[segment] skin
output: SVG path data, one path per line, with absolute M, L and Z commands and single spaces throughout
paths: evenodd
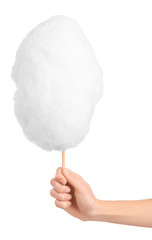
M 83 221 L 99 221 L 115 223 L 120 224 L 131 225 L 145 227 L 152 227 L 152 199 L 139 200 L 129 201 L 105 201 L 96 199 L 88 183 L 84 181 L 82 177 L 68 169 L 58 168 L 56 172 L 55 178 L 51 179 L 50 182 L 53 188 L 51 189 L 50 194 L 52 197 L 56 199 L 55 202 L 56 207 L 63 209 L 72 216 L 77 218 Z

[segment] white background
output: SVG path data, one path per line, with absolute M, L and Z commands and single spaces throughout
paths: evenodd
M 7 240 L 13 239 L 18 240 L 81 239 L 102 239 L 107 240 L 118 239 L 152 239 L 152 229 L 119 225 L 99 222 L 82 222 L 69 216 L 62 210 L 55 207 L 54 200 L 49 196 L 50 186 L 49 181 L 54 175 L 57 167 L 61 165 L 61 152 L 47 152 L 42 150 L 26 140 L 15 118 L 13 110 L 13 97 L 15 89 L 15 85 L 10 77 L 12 66 L 15 60 L 15 53 L 20 43 L 27 33 L 39 23 L 56 14 L 62 14 L 70 16 L 78 21 L 95 51 L 97 58 L 103 69 L 104 77 L 104 95 L 97 107 L 91 123 L 90 131 L 86 138 L 78 147 L 66 151 L 66 166 L 81 175 L 91 186 L 97 198 L 111 200 L 122 200 L 152 198 L 152 2 L 147 0 L 129 0 L 125 1 L 119 0 L 95 0 L 91 1 L 77 0 L 25 0 L 6 0 L 0 2 L 0 136 L 1 140 L 0 155 L 0 240 Z

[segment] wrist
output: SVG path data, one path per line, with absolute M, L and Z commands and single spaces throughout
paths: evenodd
M 105 201 L 96 199 L 95 202 L 93 210 L 90 217 L 90 221 L 103 221 L 103 218 L 105 214 L 105 208 L 106 210 L 105 205 Z

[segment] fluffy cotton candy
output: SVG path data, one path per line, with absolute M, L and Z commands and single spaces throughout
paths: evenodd
M 95 105 L 101 97 L 103 92 L 102 71 L 97 61 L 93 51 L 82 30 L 76 21 L 66 16 L 55 16 L 40 24 L 29 33 L 20 45 L 16 55 L 16 61 L 13 68 L 12 77 L 16 84 L 17 89 L 14 97 L 15 103 L 15 114 L 22 128 L 25 135 L 33 142 L 45 150 L 59 150 L 63 151 L 69 148 L 77 146 L 84 138 L 88 132 L 91 118 L 93 116 Z

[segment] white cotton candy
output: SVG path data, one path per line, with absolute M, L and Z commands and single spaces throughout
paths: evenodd
M 84 34 L 77 22 L 70 18 L 65 16 L 55 16 L 40 24 L 29 33 L 20 45 L 16 55 L 16 61 L 13 68 L 12 77 L 16 84 L 17 89 L 14 97 L 15 103 L 15 114 L 27 138 L 45 150 L 59 150 L 63 151 L 69 148 L 77 146 L 84 138 L 88 132 L 91 119 L 93 115 L 96 104 L 101 97 L 103 92 L 102 71 L 97 61 L 93 51 Z

